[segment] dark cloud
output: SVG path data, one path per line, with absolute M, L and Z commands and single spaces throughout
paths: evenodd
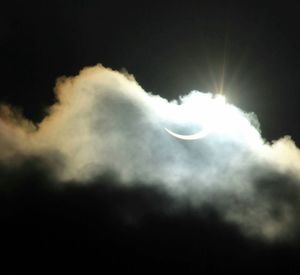
M 292 244 L 272 244 L 246 239 L 237 226 L 224 221 L 212 205 L 203 205 L 199 210 L 185 203 L 179 207 L 169 195 L 156 188 L 137 184 L 130 187 L 121 185 L 117 176 L 110 174 L 99 176 L 88 183 L 84 182 L 76 184 L 69 182 L 62 186 L 49 175 L 49 171 L 43 160 L 35 158 L 28 160 L 14 169 L 1 165 L 0 169 L 1 179 L 1 211 L 2 249 L 5 253 L 5 260 L 11 260 L 15 263 L 10 270 L 31 268 L 32 272 L 50 272 L 77 271 L 88 272 L 92 269 L 102 272 L 108 268 L 112 271 L 134 271 L 142 274 L 180 272 L 189 273 L 231 270 L 243 272 L 247 265 L 247 271 L 265 270 L 272 271 L 291 271 L 298 267 L 296 241 Z M 262 192 L 264 188 L 259 187 Z

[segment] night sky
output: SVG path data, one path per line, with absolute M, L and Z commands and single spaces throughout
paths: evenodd
M 217 94 L 221 90 L 229 102 L 246 112 L 254 112 L 258 117 L 263 140 L 270 142 L 289 135 L 296 145 L 300 146 L 299 105 L 299 12 L 296 6 L 279 3 L 266 4 L 217 2 L 218 1 L 142 2 L 138 3 L 106 1 L 20 1 L 1 3 L 0 16 L 1 104 L 8 104 L 18 111 L 18 115 L 11 115 L 14 121 L 19 121 L 19 116 L 23 116 L 34 125 L 39 125 L 49 112 L 49 106 L 58 101 L 53 91 L 58 77 L 78 75 L 83 68 L 100 64 L 107 68 L 131 74 L 145 91 L 169 100 L 177 99 L 193 90 Z M 160 186 L 159 178 L 153 177 L 154 186 L 140 183 L 149 180 L 135 175 L 129 185 L 123 184 L 111 165 L 87 179 L 75 176 L 62 181 L 58 179 L 68 160 L 53 151 L 41 154 L 15 151 L 9 160 L 1 144 L 4 139 L 0 138 L 0 164 L 0 197 L 1 249 L 5 256 L 4 260 L 13 274 L 15 269 L 43 274 L 63 273 L 67 275 L 79 270 L 83 274 L 111 274 L 115 271 L 145 274 L 206 274 L 212 272 L 239 271 L 240 275 L 247 271 L 278 271 L 286 275 L 299 271 L 300 229 L 297 219 L 300 213 L 300 177 L 273 167 L 251 166 L 251 171 L 261 171 L 262 177 L 255 181 L 255 193 L 260 199 L 269 201 L 276 218 L 279 202 L 292 211 L 293 232 L 271 241 L 257 235 L 245 234 L 245 227 L 224 218 L 223 212 L 211 206 L 215 200 L 223 201 L 219 194 L 195 207 L 190 201 L 179 200 Z M 111 121 L 119 121 L 130 104 L 118 105 L 115 100 L 108 100 L 105 109 Z M 138 108 L 137 113 L 128 111 L 128 120 L 117 125 L 121 129 L 143 115 Z M 215 165 L 212 159 L 205 159 L 204 164 L 186 171 L 207 171 Z M 168 160 L 159 151 L 154 151 L 149 161 L 154 163 Z M 108 153 L 114 161 L 126 164 L 127 146 L 120 156 Z M 178 150 L 195 152 L 194 145 L 180 142 Z M 136 174 L 146 175 L 143 169 L 131 163 Z M 203 155 L 208 149 L 200 144 L 197 150 Z M 239 199 L 229 193 L 225 202 Z M 61 146 L 68 145 L 67 136 L 63 136 Z M 136 151 L 130 151 L 130 161 L 135 158 Z M 130 139 L 131 135 L 124 131 L 124 139 Z M 0 126 L 0 137 L 7 133 Z M 229 145 L 218 141 L 220 148 Z M 77 151 L 90 152 L 78 146 Z M 222 161 L 226 161 L 228 155 L 224 152 Z M 85 131 L 81 128 L 77 128 L 79 135 Z M 222 182 L 222 170 L 217 170 Z M 298 162 L 295 157 L 290 163 Z

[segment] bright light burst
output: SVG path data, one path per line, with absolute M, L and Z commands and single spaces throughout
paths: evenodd
M 184 124 L 188 125 L 192 124 L 199 125 L 203 130 L 200 132 L 206 132 L 206 135 L 199 135 L 202 139 L 208 135 L 217 135 L 220 137 L 233 139 L 239 142 L 246 142 L 253 145 L 261 144 L 261 140 L 260 135 L 256 128 L 250 122 L 245 113 L 233 105 L 226 102 L 226 98 L 220 94 L 214 96 L 209 93 L 202 93 L 198 91 L 192 91 L 188 96 L 180 98 L 181 104 L 172 104 L 172 107 L 169 113 L 169 118 L 179 124 L 184 125 Z M 184 139 L 190 140 L 188 134 L 185 139 L 183 135 L 176 134 L 173 136 Z M 190 137 L 198 134 L 191 134 Z M 171 132 L 167 129 L 169 133 Z

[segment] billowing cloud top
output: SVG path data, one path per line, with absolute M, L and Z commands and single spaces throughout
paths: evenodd
M 237 223 L 248 236 L 259 236 L 269 240 L 292 236 L 298 226 L 296 219 L 299 207 L 300 152 L 290 137 L 285 137 L 271 144 L 264 141 L 257 126 L 258 122 L 254 115 L 246 114 L 235 106 L 221 101 L 210 94 L 193 91 L 180 99 L 170 102 L 159 96 L 145 92 L 132 75 L 116 71 L 97 65 L 82 70 L 78 76 L 58 78 L 55 90 L 57 102 L 49 108 L 47 116 L 36 126 L 10 107 L 5 105 L 1 106 L 0 129 L 0 161 L 11 166 L 29 156 L 43 157 L 49 164 L 49 170 L 62 184 L 70 180 L 88 184 L 91 179 L 111 171 L 119 176 L 119 184 L 130 186 L 138 183 L 162 189 L 178 200 L 178 204 L 189 203 L 200 210 L 202 205 L 207 203 L 219 210 L 225 220 Z M 168 134 L 165 128 L 184 134 L 189 134 L 199 131 L 207 131 L 207 135 L 201 139 L 190 141 L 180 140 Z M 289 193 L 293 193 L 294 200 L 289 199 Z

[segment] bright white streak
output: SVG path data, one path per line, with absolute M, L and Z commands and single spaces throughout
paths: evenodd
M 179 139 L 186 140 L 194 140 L 201 139 L 207 136 L 211 131 L 207 129 L 205 129 L 201 131 L 194 134 L 188 135 L 184 135 L 178 134 L 172 131 L 167 128 L 164 128 L 169 134 Z M 219 107 L 226 104 L 226 99 L 225 97 L 221 95 L 217 95 L 214 99 L 212 99 L 214 102 Z
M 191 135 L 181 135 L 173 132 L 166 128 L 164 129 L 171 135 L 179 139 L 186 140 L 195 140 L 200 139 L 206 137 L 209 133 L 209 131 L 205 130 L 202 131 Z

